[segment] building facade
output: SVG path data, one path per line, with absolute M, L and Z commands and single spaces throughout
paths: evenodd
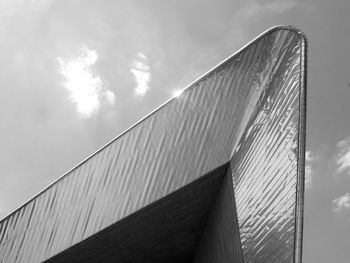
M 268 30 L 187 87 L 180 96 L 171 99 L 96 152 L 0 222 L 0 262 L 229 262 L 262 263 L 301 262 L 302 250 L 304 184 L 306 97 L 306 38 L 300 31 L 292 27 L 279 26 Z

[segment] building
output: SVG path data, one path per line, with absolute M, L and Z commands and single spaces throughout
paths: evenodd
M 78 165 L 0 222 L 0 262 L 222 262 L 301 262 L 303 221 L 305 131 L 306 83 L 306 39 L 300 31 L 291 27 L 278 26 L 268 30 L 187 87 L 180 96 L 172 99 L 154 111 Z

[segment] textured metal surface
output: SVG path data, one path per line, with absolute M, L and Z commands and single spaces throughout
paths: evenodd
M 302 75 L 303 35 L 290 28 L 279 27 L 270 30 L 189 86 L 180 97 L 173 99 L 138 123 L 76 167 L 24 205 L 0 222 L 0 262 L 40 262 L 55 255 L 136 211 L 180 188 L 230 160 L 233 155 L 231 164 L 236 187 L 238 216 L 241 229 L 242 248 L 245 262 L 256 262 L 269 257 L 286 258 L 288 263 L 300 250 L 294 248 L 293 235 L 302 225 L 295 228 L 296 219 L 301 212 L 295 213 L 296 192 L 304 180 L 297 182 L 296 175 L 303 179 L 302 171 L 297 171 L 297 153 L 303 150 L 303 133 L 298 133 L 300 120 L 299 113 L 300 104 L 298 97 L 305 87 L 301 85 Z M 254 197 L 244 196 L 244 190 L 249 190 Z M 298 204 L 302 209 L 302 194 Z M 268 215 L 277 215 L 278 221 Z M 281 184 L 286 186 L 281 193 Z M 277 253 L 280 248 L 282 256 Z M 298 135 L 300 144 L 298 148 Z
M 227 164 L 205 175 L 191 183 L 119 221 L 73 247 L 68 249 L 44 262 L 47 263 L 92 263 L 96 262 L 111 263 L 119 262 L 156 263 L 191 263 L 194 254 L 197 248 L 198 240 L 200 239 L 213 203 L 214 203 L 222 181 L 228 171 L 228 164 Z M 232 196 L 227 196 L 227 201 L 232 202 Z M 222 261 L 210 261 L 213 262 L 224 262 Z M 231 223 L 227 221 L 227 226 Z M 240 232 L 236 231 L 237 236 Z
M 295 225 L 295 216 L 298 157 L 299 98 L 300 62 L 300 48 L 297 47 L 298 39 L 291 40 L 297 43 L 292 44 L 295 48 L 286 50 L 286 55 L 281 58 L 281 67 L 276 73 L 271 83 L 261 95 L 254 111 L 233 157 L 231 162 L 241 237 L 242 247 L 245 262 L 270 262 L 293 262 L 293 256 Z
M 237 214 L 235 202 L 233 185 L 231 173 L 231 169 L 230 166 L 222 183 L 215 202 L 212 207 L 210 215 L 207 221 L 206 226 L 202 234 L 192 261 L 194 263 L 211 263 L 215 262 L 226 263 L 242 263 L 243 259 L 240 238 Z

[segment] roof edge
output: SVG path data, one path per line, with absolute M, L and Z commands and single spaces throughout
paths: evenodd
M 32 196 L 29 200 L 25 202 L 12 212 L 1 220 L 0 221 L 0 225 L 17 212 L 43 193 L 50 189 L 53 185 L 62 180 L 70 173 L 93 157 L 129 131 L 133 128 L 138 125 L 143 121 L 150 117 L 163 107 L 178 97 L 173 96 L 135 123 L 115 137 L 109 141 L 97 150 L 91 154 L 72 168 L 67 171 L 62 175 L 36 194 Z M 305 33 L 301 30 L 294 26 L 290 25 L 276 25 L 266 30 L 251 40 L 246 44 L 219 63 L 207 71 L 199 77 L 187 85 L 182 89 L 184 91 L 192 87 L 203 79 L 209 74 L 224 65 L 224 64 L 235 56 L 239 55 L 244 49 L 252 45 L 258 41 L 263 37 L 276 31 L 283 30 L 287 30 L 293 32 L 298 35 L 303 43 L 307 46 L 307 38 Z

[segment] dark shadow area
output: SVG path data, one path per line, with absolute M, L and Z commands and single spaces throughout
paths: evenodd
M 196 249 L 193 261 L 193 263 L 211 263 L 215 262 L 222 263 L 243 263 L 243 258 L 240 237 L 238 220 L 234 194 L 234 189 L 232 179 L 231 167 L 230 166 L 225 177 L 224 177 L 208 218 L 205 228 L 202 233 L 200 241 Z
M 182 188 L 123 219 L 76 245 L 58 254 L 45 262 L 49 263 L 68 262 L 176 262 L 192 262 L 198 244 L 219 191 L 222 180 L 227 173 L 229 165 L 225 164 Z M 230 192 L 225 191 L 225 196 L 231 197 Z M 235 209 L 232 205 L 230 209 Z M 231 215 L 232 211 L 228 213 Z

